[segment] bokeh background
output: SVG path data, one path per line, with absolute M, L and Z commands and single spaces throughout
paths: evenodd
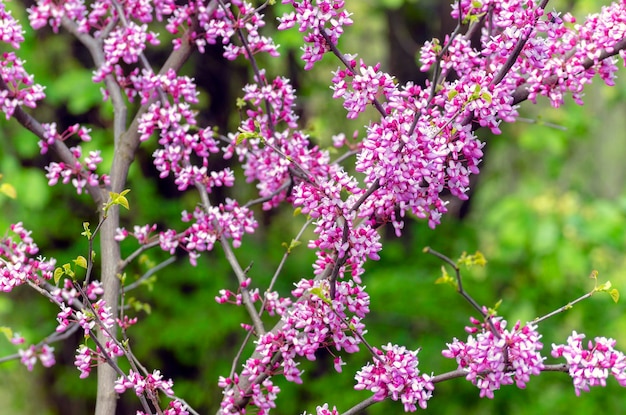
M 540 317 L 593 289 L 590 271 L 598 269 L 600 278 L 626 293 L 626 195 L 624 184 L 626 177 L 626 84 L 623 70 L 613 89 L 597 83 L 587 89 L 584 107 L 571 102 L 555 110 L 542 98 L 537 105 L 522 103 L 519 122 L 504 126 L 499 137 L 479 130 L 480 137 L 487 142 L 481 174 L 473 181 L 470 202 L 451 202 L 451 212 L 434 231 L 422 221 L 410 220 L 401 239 L 386 230 L 381 260 L 369 263 L 364 280 L 372 300 L 367 340 L 376 347 L 391 342 L 418 349 L 422 372 L 436 374 L 455 369 L 455 362 L 441 357 L 441 351 L 452 338 L 466 336 L 463 329 L 473 311 L 451 287 L 433 284 L 441 274 L 442 262 L 421 252 L 427 245 L 453 258 L 479 250 L 488 258 L 487 267 L 463 270 L 465 287 L 478 302 L 490 307 L 503 300 L 498 312 L 512 323 Z M 194 269 L 182 254 L 177 263 L 161 271 L 148 283 L 128 294 L 138 302 L 140 323 L 130 331 L 134 352 L 149 369 L 158 368 L 175 382 L 175 391 L 201 413 L 215 413 L 222 395 L 216 385 L 218 376 L 227 375 L 244 334 L 238 325 L 247 318 L 242 309 L 216 303 L 214 297 L 221 288 L 237 289 L 235 279 L 218 251 L 202 257 Z M 69 186 L 48 187 L 43 170 L 51 156 L 41 156 L 34 137 L 11 120 L 0 122 L 0 174 L 17 189 L 17 200 L 0 196 L 0 230 L 19 220 L 31 230 L 44 255 L 64 263 L 87 252 L 86 242 L 80 235 L 83 221 L 97 222 L 96 208 L 86 195 L 77 197 Z M 98 85 L 91 84 L 92 61 L 83 48 L 68 35 L 50 36 L 50 31 L 28 32 L 20 53 L 38 82 L 46 86 L 47 101 L 34 112 L 41 121 L 55 121 L 64 128 L 78 121 L 93 128 L 94 142 L 84 145 L 85 151 L 100 148 L 107 164 L 111 159 L 110 129 L 113 110 L 102 101 Z M 448 2 L 432 0 L 363 0 L 346 2 L 355 22 L 339 45 L 344 53 L 358 53 L 369 65 L 378 62 L 401 81 L 423 82 L 427 74 L 419 73 L 415 60 L 422 42 L 451 31 Z M 558 414 L 622 413 L 626 404 L 625 391 L 611 378 L 607 386 L 576 397 L 569 377 L 562 373 L 546 373 L 532 380 L 524 391 L 509 386 L 496 393 L 494 400 L 479 399 L 477 389 L 461 378 L 439 384 L 425 414 Z M 92 413 L 95 393 L 95 375 L 82 381 L 73 365 L 74 351 L 83 339 L 79 336 L 54 345 L 58 364 L 49 370 L 38 365 L 32 373 L 16 361 L 0 364 L 0 412 L 13 414 L 68 415 Z M 304 72 L 299 58 L 300 35 L 296 31 L 278 32 L 268 23 L 266 34 L 274 36 L 281 45 L 282 58 L 261 61 L 270 75 L 287 74 L 299 92 L 298 110 L 305 128 L 317 143 L 329 148 L 333 133 L 363 136 L 366 117 L 348 122 L 340 102 L 332 102 L 328 83 L 339 62 L 329 56 L 311 72 Z M 353 389 L 355 372 L 371 358 L 366 351 L 345 357 L 344 373 L 334 373 L 331 355 L 320 352 L 316 362 L 301 362 L 306 371 L 303 386 L 277 381 L 281 389 L 275 414 L 315 413 L 315 406 L 327 402 L 343 411 L 370 395 Z M 195 78 L 202 92 L 201 122 L 226 132 L 236 129 L 240 117 L 234 103 L 251 74 L 244 61 L 226 62 L 218 48 L 209 48 L 206 55 L 196 55 L 183 70 Z M 150 160 L 156 145 L 153 140 L 142 147 L 129 180 L 131 210 L 122 214 L 126 227 L 154 222 L 163 228 L 180 225 L 180 211 L 198 203 L 195 193 L 179 193 L 171 181 L 159 180 Z M 546 356 L 554 343 L 563 343 L 573 329 L 594 336 L 614 337 L 626 351 L 626 319 L 624 303 L 614 304 L 607 295 L 598 295 L 541 324 Z M 257 211 L 260 229 L 236 252 L 243 267 L 253 262 L 250 273 L 255 285 L 265 290 L 284 251 L 282 243 L 290 240 L 306 220 L 286 208 L 272 213 Z M 25 287 L 0 296 L 0 326 L 9 326 L 34 343 L 55 330 L 55 307 Z M 287 294 L 296 280 L 312 274 L 313 253 L 302 244 L 289 259 L 276 288 Z M 580 20 L 606 2 L 595 0 L 549 2 L 556 10 L 569 10 Z M 153 250 L 131 265 L 127 273 L 131 282 L 168 256 Z M 388 401 L 367 408 L 367 414 L 402 413 L 402 404 Z M 134 414 L 139 407 L 131 392 L 120 399 L 119 414 Z M 253 197 L 252 189 L 242 185 L 227 195 L 247 200 Z M 6 5 L 24 19 L 26 2 L 14 1 Z M 17 352 L 9 342 L 0 337 L 0 357 Z M 149 59 L 157 65 L 167 57 L 166 49 L 149 52 Z M 122 244 L 126 256 L 136 248 L 130 240 Z M 270 23 L 282 6 L 266 10 Z

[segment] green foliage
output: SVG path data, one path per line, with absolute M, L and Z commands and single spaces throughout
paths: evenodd
M 127 210 L 130 209 L 128 200 L 125 196 L 131 189 L 127 189 L 119 193 L 109 192 L 109 200 L 104 204 L 103 209 L 103 214 L 106 219 L 107 214 L 111 207 L 116 206 L 114 205 L 119 205 L 123 207 Z

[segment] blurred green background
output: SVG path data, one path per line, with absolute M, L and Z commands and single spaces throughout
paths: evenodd
M 455 369 L 454 361 L 442 358 L 441 351 L 453 337 L 466 337 L 463 329 L 473 311 L 451 287 L 435 285 L 442 263 L 421 251 L 427 245 L 454 258 L 479 250 L 489 259 L 486 267 L 463 271 L 465 287 L 479 303 L 492 306 L 501 299 L 499 311 L 511 324 L 544 315 L 593 289 L 590 271 L 598 269 L 600 281 L 610 280 L 620 291 L 626 292 L 624 249 L 626 245 L 625 139 L 626 83 L 620 78 L 616 87 L 609 88 L 597 83 L 587 89 L 583 107 L 568 100 L 564 107 L 552 110 L 544 99 L 534 106 L 524 102 L 519 123 L 504 126 L 502 136 L 478 132 L 487 144 L 481 175 L 476 178 L 469 204 L 451 203 L 451 213 L 435 231 L 420 221 L 409 222 L 401 240 L 386 232 L 381 261 L 369 263 L 364 281 L 372 300 L 367 339 L 375 347 L 391 341 L 420 351 L 421 371 L 436 374 Z M 235 279 L 218 251 L 202 257 L 194 269 L 184 257 L 158 274 L 154 283 L 129 294 L 151 306 L 151 315 L 139 311 L 140 324 L 130 330 L 134 352 L 149 369 L 157 368 L 175 381 L 175 391 L 201 413 L 214 413 L 221 399 L 216 377 L 227 374 L 244 335 L 238 324 L 246 319 L 244 311 L 228 305 L 217 305 L 214 298 L 220 288 L 236 289 Z M 86 252 L 86 242 L 80 236 L 83 221 L 96 222 L 95 208 L 86 195 L 77 198 L 70 187 L 48 187 L 42 169 L 52 159 L 39 155 L 36 139 L 12 121 L 0 121 L 0 174 L 18 190 L 16 201 L 0 195 L 0 230 L 21 219 L 40 246 L 42 253 L 64 263 Z M 103 172 L 111 160 L 111 107 L 101 102 L 99 86 L 90 84 L 92 62 L 86 52 L 67 35 L 52 37 L 47 30 L 28 34 L 20 52 L 37 81 L 47 86 L 47 102 L 34 112 L 41 121 L 55 121 L 65 128 L 77 121 L 93 127 L 93 142 L 84 145 L 85 151 L 100 148 L 104 154 Z M 414 63 L 421 42 L 450 31 L 449 4 L 432 0 L 366 0 L 346 2 L 356 24 L 348 29 L 340 47 L 345 53 L 357 53 L 369 64 L 379 62 L 401 81 L 425 79 Z M 577 398 L 567 374 L 547 373 L 531 380 L 524 392 L 510 386 L 496 393 L 494 400 L 478 399 L 478 390 L 462 378 L 438 384 L 426 414 L 555 414 L 622 413 L 626 397 L 614 380 Z M 50 370 L 37 366 L 32 374 L 16 361 L 0 364 L 0 407 L 12 414 L 87 414 L 92 412 L 96 376 L 81 381 L 72 361 L 80 336 L 54 346 L 58 364 Z M 280 59 L 261 60 L 270 75 L 288 74 L 299 92 L 298 109 L 307 130 L 320 145 L 329 147 L 332 134 L 357 131 L 363 137 L 366 118 L 348 122 L 340 102 L 333 102 L 328 84 L 338 62 L 329 56 L 310 73 L 304 72 L 299 59 L 300 34 L 295 31 L 274 33 L 270 23 L 267 30 L 282 46 Z M 353 390 L 355 372 L 370 359 L 366 350 L 355 355 L 342 357 L 347 363 L 342 374 L 333 373 L 331 356 L 320 352 L 316 362 L 301 362 L 306 371 L 303 387 L 277 380 L 282 390 L 274 414 L 315 413 L 315 406 L 327 402 L 343 412 L 370 394 Z M 143 146 L 129 178 L 131 210 L 123 215 L 124 226 L 158 223 L 161 227 L 180 227 L 180 211 L 198 203 L 194 193 L 179 194 L 171 181 L 160 181 L 149 158 L 156 145 L 153 141 Z M 224 62 L 217 47 L 192 59 L 184 69 L 202 88 L 201 122 L 227 131 L 235 129 L 239 119 L 234 103 L 250 74 L 244 62 Z M 598 295 L 541 324 L 545 355 L 549 355 L 552 343 L 563 343 L 573 329 L 593 336 L 613 336 L 626 351 L 626 317 L 623 303 L 613 304 L 608 295 Z M 280 245 L 294 237 L 305 219 L 284 208 L 271 214 L 258 211 L 259 230 L 236 252 L 243 267 L 254 262 L 250 273 L 256 286 L 264 291 L 285 249 Z M 34 344 L 55 329 L 56 308 L 24 287 L 0 298 L 0 326 L 10 326 Z M 303 245 L 290 257 L 276 287 L 285 295 L 300 277 L 310 276 L 313 254 Z M 601 1 L 551 1 L 556 10 L 569 10 L 580 18 L 597 9 Z M 130 266 L 128 278 L 136 278 L 168 256 L 155 250 Z M 402 413 L 402 404 L 388 401 L 367 408 L 367 414 Z M 118 414 L 134 414 L 138 407 L 135 397 L 128 393 L 121 399 Z M 252 189 L 242 187 L 231 193 L 245 201 L 253 197 Z M 17 352 L 14 347 L 1 338 L 0 357 Z M 162 62 L 166 54 L 158 49 L 148 55 L 152 62 Z M 20 1 L 9 5 L 17 16 L 25 17 Z M 129 240 L 122 245 L 126 256 L 136 248 Z M 269 20 L 281 9 L 266 10 Z

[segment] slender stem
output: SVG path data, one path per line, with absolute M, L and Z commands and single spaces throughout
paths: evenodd
M 562 312 L 566 311 L 570 309 L 577 303 L 591 297 L 594 294 L 595 290 L 594 290 L 565 305 L 556 310 L 553 311 L 541 317 L 536 318 L 531 322 L 538 324 Z
M 484 311 L 484 309 L 463 289 L 462 280 L 459 267 L 452 259 L 434 250 L 429 247 L 425 247 L 423 252 L 428 253 L 444 261 L 454 269 L 457 283 L 457 292 L 475 309 L 481 314 L 488 324 L 492 332 L 497 338 L 502 337 L 495 327 L 490 314 Z
M 178 259 L 174 256 L 171 256 L 157 265 L 150 269 L 134 282 L 125 287 L 124 288 L 124 293 L 134 289 L 138 287 L 146 280 L 159 271 L 173 263 Z
M 291 247 L 288 247 L 283 256 L 271 280 L 266 292 L 271 292 L 278 278 L 287 259 L 291 253 Z M 302 236 L 304 232 L 310 225 L 315 219 L 309 217 L 296 236 L 292 241 L 299 241 Z M 261 316 L 265 310 L 265 306 L 267 298 L 264 295 L 263 301 L 260 308 L 259 315 Z
M 124 269 L 133 261 L 144 252 L 154 247 L 159 246 L 160 242 L 157 237 L 155 239 L 141 246 L 122 261 L 120 262 L 119 267 L 119 273 Z

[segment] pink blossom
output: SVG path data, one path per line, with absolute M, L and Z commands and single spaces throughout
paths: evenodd
M 489 324 L 483 323 L 475 319 L 471 319 L 474 326 L 465 328 L 468 332 L 476 334 L 469 336 L 466 343 L 456 339 L 451 343 L 447 344 L 448 348 L 441 353 L 446 357 L 456 359 L 459 369 L 467 372 L 466 379 L 479 388 L 481 397 L 493 398 L 494 392 L 499 389 L 501 385 L 515 384 L 520 388 L 524 388 L 531 375 L 539 375 L 544 366 L 544 360 L 539 351 L 544 347 L 540 341 L 541 336 L 536 330 L 536 326 L 530 323 L 522 327 L 519 320 L 511 331 L 506 330 L 506 321 L 498 317 L 492 317 L 493 328 Z
M 11 229 L 13 236 L 9 235 L 0 238 L 0 291 L 7 292 L 11 291 L 16 287 L 26 283 L 29 280 L 36 283 L 42 278 L 48 280 L 52 278 L 55 263 L 55 259 L 47 260 L 42 257 L 34 257 L 39 251 L 37 246 L 31 236 L 31 231 L 26 230 L 21 222 L 11 225 Z
M 156 370 L 151 374 L 144 376 L 132 370 L 130 370 L 128 375 L 119 377 L 115 383 L 114 390 L 119 394 L 123 393 L 128 389 L 133 389 L 138 397 L 147 391 L 155 395 L 159 390 L 169 396 L 175 395 L 172 389 L 173 384 L 173 380 L 163 380 L 163 376 L 161 375 L 160 371 Z
M 67 306 L 63 301 L 60 305 L 61 311 L 57 315 L 57 322 L 59 323 L 56 329 L 56 332 L 63 332 L 69 327 L 70 323 L 70 319 L 73 312 L 72 308 Z
M 280 23 L 278 29 L 283 30 L 297 26 L 300 32 L 306 32 L 303 39 L 306 43 L 302 59 L 305 63 L 305 71 L 313 68 L 315 62 L 319 61 L 330 48 L 323 34 L 328 37 L 333 45 L 337 44 L 339 38 L 343 33 L 343 27 L 352 24 L 351 14 L 344 9 L 344 0 L 323 0 L 299 2 L 288 0 L 283 0 L 283 4 L 292 4 L 294 11 L 286 13 L 278 19 Z
M 561 345 L 552 344 L 552 357 L 564 357 L 569 367 L 569 373 L 573 380 L 576 396 L 580 395 L 581 391 L 588 392 L 592 386 L 606 386 L 606 380 L 610 374 L 614 376 L 621 386 L 626 386 L 626 356 L 621 352 L 614 349 L 616 342 L 613 338 L 597 337 L 592 341 L 588 341 L 586 348 L 583 343 L 585 336 L 574 331 L 568 338 L 567 344 Z
M 26 349 L 20 349 L 18 352 L 20 356 L 20 362 L 25 365 L 28 371 L 32 371 L 37 360 L 35 345 L 31 345 Z
M 158 34 L 152 32 L 148 32 L 148 27 L 145 23 L 140 25 L 130 20 L 126 26 L 119 26 L 110 32 L 108 36 L 104 41 L 104 64 L 94 72 L 93 82 L 102 82 L 106 76 L 114 73 L 116 68 L 120 65 L 120 61 L 129 64 L 136 63 L 146 47 L 147 43 L 154 45 L 159 45 Z
M 10 44 L 13 48 L 18 49 L 24 40 L 22 27 L 12 15 L 11 11 L 6 10 L 4 3 L 0 3 L 0 41 Z
M 45 98 L 44 87 L 38 84 L 34 83 L 34 77 L 26 72 L 23 61 L 16 56 L 14 52 L 4 52 L 0 58 L 0 77 L 7 87 L 0 89 L 0 111 L 4 112 L 7 120 L 10 119 L 17 107 L 22 106 L 33 108 L 37 107 L 37 102 Z
M 13 335 L 10 340 L 11 343 L 15 345 L 23 344 L 25 342 L 25 338 L 19 333 L 15 332 L 17 333 L 13 333 Z
M 20 356 L 21 363 L 25 365 L 29 371 L 32 371 L 38 359 L 44 367 L 51 367 L 56 363 L 55 358 L 53 352 L 54 348 L 46 344 L 42 344 L 44 345 L 38 346 L 32 345 L 25 349 L 20 349 L 18 352 Z
M 163 412 L 164 415 L 189 415 L 189 412 L 187 411 L 188 407 L 180 401 L 177 398 L 169 403 L 168 407 L 169 408 L 164 411 Z
M 384 72 L 380 71 L 380 66 L 378 63 L 375 67 L 367 66 L 361 61 L 358 70 L 356 67 L 356 62 L 352 62 L 353 66 L 351 70 L 343 70 L 339 69 L 334 73 L 332 90 L 334 90 L 333 98 L 338 98 L 340 97 L 344 99 L 344 107 L 348 111 L 347 118 L 351 119 L 355 118 L 366 109 L 366 106 L 373 103 L 380 95 L 388 98 L 396 93 L 396 86 L 393 77 Z
M 91 371 L 92 363 L 92 351 L 85 345 L 81 345 L 77 350 L 74 364 L 80 372 L 80 379 L 88 377 Z
M 339 415 L 340 413 L 334 405 L 332 409 L 329 409 L 328 404 L 329 403 L 326 403 L 322 406 L 317 406 L 316 409 L 316 415 Z
M 418 367 L 419 362 L 417 358 L 418 350 L 409 352 L 406 348 L 389 343 L 382 347 L 383 351 L 375 349 L 376 355 L 373 364 L 369 363 L 358 372 L 355 377 L 357 383 L 354 389 L 361 390 L 369 390 L 374 392 L 374 400 L 381 401 L 389 397 L 394 400 L 399 400 L 403 403 L 405 412 L 413 412 L 417 409 L 416 404 L 425 409 L 434 389 L 434 385 L 431 381 L 431 376 L 420 374 Z

